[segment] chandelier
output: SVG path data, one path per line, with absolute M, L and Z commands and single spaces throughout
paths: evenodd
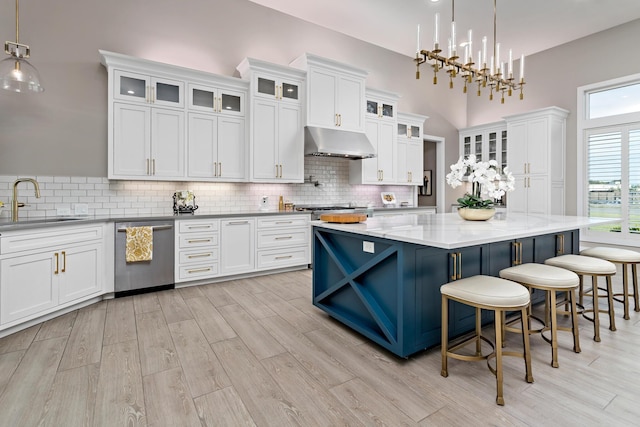
M 496 34 L 496 0 L 493 1 L 493 55 L 487 63 L 487 37 L 482 37 L 482 50 L 478 51 L 477 56 L 474 61 L 473 54 L 473 34 L 471 29 L 468 30 L 468 39 L 464 46 L 464 58 L 459 58 L 457 50 L 455 16 L 455 0 L 452 0 L 452 10 L 451 35 L 448 41 L 448 56 L 443 56 L 439 41 L 439 13 L 435 14 L 433 45 L 433 50 L 420 50 L 420 26 L 418 26 L 416 57 L 416 79 L 420 79 L 420 65 L 432 61 L 431 65 L 434 71 L 433 83 L 438 84 L 438 71 L 443 70 L 449 75 L 449 87 L 454 88 L 454 78 L 459 77 L 463 80 L 463 92 L 468 93 L 468 86 L 477 85 L 477 96 L 481 96 L 482 89 L 489 87 L 489 99 L 493 100 L 495 94 L 501 94 L 501 104 L 505 101 L 505 93 L 511 97 L 514 91 L 520 91 L 519 98 L 523 100 L 523 88 L 525 84 L 524 73 L 524 54 L 520 58 L 520 73 L 518 79 L 514 78 L 512 50 L 509 48 L 507 64 L 500 61 L 500 45 L 497 41 Z
M 19 42 L 19 5 L 18 0 L 15 0 L 15 7 L 16 31 L 16 42 L 5 41 L 5 51 L 10 57 L 0 61 L 0 80 L 2 89 L 17 92 L 23 92 L 27 91 L 38 92 L 42 92 L 44 89 L 41 83 L 38 71 L 24 58 L 29 58 L 30 54 L 30 47 Z

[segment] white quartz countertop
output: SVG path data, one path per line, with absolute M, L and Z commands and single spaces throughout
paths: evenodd
M 321 221 L 312 221 L 312 225 L 319 227 L 350 232 L 368 236 L 383 238 L 404 242 L 447 249 L 451 249 L 552 233 L 588 227 L 592 225 L 617 222 L 617 219 L 553 215 L 532 215 L 508 213 L 487 221 L 465 221 L 456 213 L 446 213 L 444 214 L 410 214 L 398 216 L 368 218 L 366 222 L 354 224 L 340 224 Z

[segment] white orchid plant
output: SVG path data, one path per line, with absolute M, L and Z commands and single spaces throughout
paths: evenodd
M 498 163 L 493 159 L 487 162 L 477 161 L 475 155 L 471 154 L 466 158 L 460 157 L 457 163 L 451 165 L 451 171 L 446 177 L 447 182 L 452 188 L 456 188 L 466 182 L 472 183 L 472 193 L 467 193 L 461 198 L 457 200 L 460 206 L 475 209 L 488 209 L 493 207 L 495 199 L 499 199 L 508 192 L 514 190 L 515 186 L 515 179 L 506 166 L 501 173 Z

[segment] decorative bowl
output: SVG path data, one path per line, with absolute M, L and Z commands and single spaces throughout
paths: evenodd
M 465 220 L 474 221 L 485 221 L 491 219 L 495 214 L 495 208 L 485 209 L 460 208 L 459 208 L 458 211 L 459 216 Z

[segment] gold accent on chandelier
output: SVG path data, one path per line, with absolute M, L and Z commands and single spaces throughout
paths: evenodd
M 467 93 L 470 85 L 477 84 L 477 96 L 481 96 L 482 89 L 489 86 L 489 100 L 493 100 L 495 94 L 501 94 L 501 103 L 504 104 L 505 94 L 511 98 L 514 91 L 520 91 L 519 99 L 524 100 L 523 89 L 525 84 L 524 73 L 524 54 L 520 58 L 520 75 L 518 79 L 514 78 L 512 53 L 509 49 L 509 58 L 507 63 L 500 62 L 500 45 L 497 41 L 496 0 L 492 1 L 494 5 L 493 14 L 493 55 L 488 63 L 486 56 L 486 36 L 482 40 L 483 51 L 478 51 L 479 66 L 474 68 L 475 63 L 473 59 L 472 44 L 472 31 L 468 30 L 468 40 L 465 46 L 465 53 L 463 61 L 457 53 L 455 26 L 455 0 L 452 0 L 451 38 L 449 40 L 449 50 L 447 56 L 443 56 L 439 41 L 439 14 L 436 12 L 434 30 L 434 46 L 432 50 L 420 50 L 420 28 L 418 24 L 418 31 L 416 57 L 413 61 L 416 63 L 416 79 L 420 79 L 420 65 L 432 61 L 431 66 L 434 72 L 433 84 L 438 84 L 438 72 L 444 69 L 449 76 L 449 86 L 452 90 L 454 83 L 454 78 L 459 77 L 463 80 L 463 93 Z

